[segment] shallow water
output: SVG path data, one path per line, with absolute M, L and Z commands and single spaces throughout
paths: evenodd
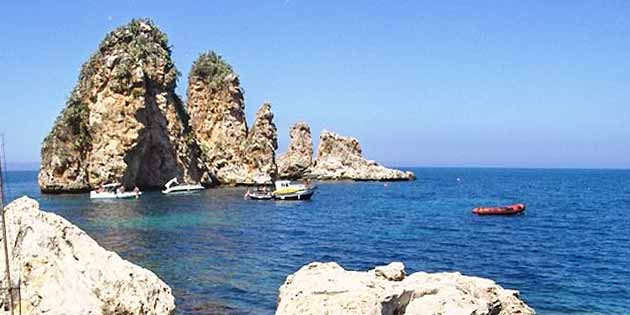
M 348 269 L 366 269 L 393 261 L 404 261 L 408 271 L 459 271 L 465 274 L 491 278 L 507 288 L 518 289 L 528 304 L 544 315 L 569 314 L 630 314 L 630 171 L 578 170 L 473 169 L 458 168 L 447 169 L 416 168 L 417 181 L 390 183 L 321 183 L 312 201 L 306 202 L 243 201 L 244 188 L 211 189 L 194 195 L 164 196 L 156 192 L 145 193 L 140 200 L 92 202 L 87 195 L 41 195 L 38 191 L 35 172 L 12 172 L 8 174 L 11 197 L 27 194 L 39 200 L 43 209 L 60 214 L 85 230 L 106 248 L 118 252 L 122 257 L 152 270 L 174 289 L 179 314 L 270 314 L 274 312 L 278 289 L 287 275 L 311 261 L 336 261 Z M 524 201 L 528 207 L 525 215 L 513 217 L 476 217 L 469 212 L 473 206 L 504 204 Z

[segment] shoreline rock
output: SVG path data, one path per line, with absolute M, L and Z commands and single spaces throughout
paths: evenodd
M 324 130 L 320 136 L 320 142 L 318 147 L 317 158 L 309 169 L 308 177 L 313 179 L 324 180 L 344 180 L 367 181 L 406 181 L 415 179 L 415 173 L 408 171 L 403 171 L 387 168 L 374 161 L 363 159 L 360 144 L 356 138 L 341 136 L 332 132 Z
M 520 300 L 518 291 L 504 289 L 491 280 L 461 275 L 460 273 L 427 273 L 419 272 L 406 276 L 403 263 L 393 263 L 387 266 L 381 266 L 369 271 L 347 271 L 334 262 L 326 263 L 314 262 L 303 267 L 293 274 L 288 276 L 284 284 L 280 287 L 276 315 L 342 314 L 347 315 L 426 315 L 435 314 L 458 315 L 532 315 L 536 312 Z
M 87 314 L 168 315 L 174 313 L 175 301 L 170 288 L 152 272 L 123 259 L 118 255 L 99 246 L 97 242 L 80 229 L 58 215 L 41 211 L 37 202 L 27 197 L 22 197 L 9 204 L 6 208 L 7 230 L 12 276 L 21 275 L 22 314 L 82 315 Z M 0 255 L 0 265 L 4 266 L 4 255 Z M 0 301 L 4 306 L 6 296 L 1 295 Z

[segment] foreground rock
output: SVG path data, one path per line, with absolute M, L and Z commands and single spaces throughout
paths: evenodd
M 23 197 L 11 203 L 6 210 L 10 258 L 13 280 L 21 273 L 22 314 L 43 314 L 76 315 L 91 314 L 164 315 L 173 313 L 175 306 L 171 289 L 152 272 L 122 259 L 116 253 L 105 250 L 84 232 L 58 215 L 41 211 L 36 201 Z M 3 254 L 0 258 L 0 265 L 4 271 L 5 262 Z M 0 300 L 3 305 L 7 303 L 6 296 L 2 295 Z
M 531 315 L 536 313 L 519 299 L 518 291 L 504 289 L 491 280 L 466 276 L 456 273 L 415 273 L 406 277 L 402 263 L 395 263 L 365 272 L 347 271 L 335 263 L 311 263 L 288 277 L 280 289 L 276 315 L 338 314 L 343 315 L 431 315 L 435 314 L 456 315 Z
M 404 172 L 399 170 L 387 168 L 374 161 L 367 160 L 362 157 L 362 151 L 359 143 L 357 139 L 349 137 L 344 137 L 328 131 L 324 130 L 320 137 L 320 142 L 318 148 L 317 158 L 309 170 L 309 177 L 322 180 L 379 180 L 386 181 L 409 180 L 415 179 L 415 175 L 411 172 Z
M 245 114 L 245 107 L 243 93 L 238 76 L 229 64 L 214 52 L 209 52 L 200 55 L 193 65 L 189 75 L 188 98 L 188 107 L 192 129 L 203 151 L 203 158 L 207 166 L 213 173 L 219 183 L 232 185 L 241 184 L 252 184 L 258 181 L 268 182 L 276 175 L 275 152 L 277 145 L 276 128 L 272 121 L 273 117 L 270 104 L 266 103 L 259 110 L 252 130 L 248 130 Z
M 310 127 L 304 122 L 299 122 L 291 127 L 290 134 L 290 144 L 286 153 L 279 156 L 277 160 L 278 170 L 279 177 L 285 179 L 298 179 L 304 177 L 309 167 L 311 166 L 313 157 L 313 147 Z
M 200 169 L 199 148 L 190 133 L 186 111 L 175 90 L 178 73 L 171 59 L 171 52 L 165 35 L 150 20 L 134 20 L 128 24 L 115 30 L 106 36 L 95 53 L 82 67 L 78 83 L 68 99 L 64 110 L 57 119 L 51 132 L 45 139 L 41 151 L 42 161 L 38 184 L 43 192 L 81 191 L 91 189 L 108 182 L 120 182 L 128 188 L 135 186 L 146 187 L 160 187 L 174 176 L 185 182 L 208 181 L 208 174 Z

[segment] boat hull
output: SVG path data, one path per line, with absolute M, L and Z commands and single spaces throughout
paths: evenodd
M 201 191 L 205 189 L 203 186 L 199 185 L 192 185 L 188 186 L 176 186 L 162 191 L 163 194 L 167 194 L 190 193 Z
M 512 205 L 503 207 L 484 207 L 474 208 L 472 212 L 477 215 L 515 215 L 520 214 L 524 212 L 526 207 L 524 204 L 516 204 Z
M 300 191 L 292 193 L 284 194 L 274 194 L 273 197 L 276 200 L 310 200 L 312 196 L 314 193 L 314 191 L 309 189 L 309 190 Z
M 92 191 L 90 194 L 90 199 L 132 199 L 139 198 L 142 193 L 143 192 L 137 192 L 139 193 L 133 192 L 114 193 L 106 192 L 100 193 Z
M 270 193 L 249 193 L 247 197 L 252 200 L 271 200 L 273 199 L 273 195 Z

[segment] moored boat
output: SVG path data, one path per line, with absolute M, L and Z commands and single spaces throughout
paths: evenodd
M 514 205 L 499 207 L 482 207 L 474 208 L 472 212 L 478 215 L 514 215 L 519 214 L 525 211 L 526 206 L 523 204 L 514 204 Z
M 177 179 L 178 178 L 174 178 L 165 184 L 165 190 L 162 191 L 163 194 L 184 193 L 190 193 L 200 191 L 205 189 L 202 185 L 198 184 L 184 184 L 180 185 Z
M 90 199 L 128 199 L 139 198 L 143 193 L 136 188 L 132 191 L 125 191 L 121 184 L 117 183 L 112 183 L 110 184 L 103 185 L 99 188 L 90 192 Z
M 284 180 L 275 182 L 276 190 L 272 193 L 274 200 L 309 200 L 313 196 L 315 187 L 311 187 L 310 185 L 306 184 L 293 184 L 287 180 Z

